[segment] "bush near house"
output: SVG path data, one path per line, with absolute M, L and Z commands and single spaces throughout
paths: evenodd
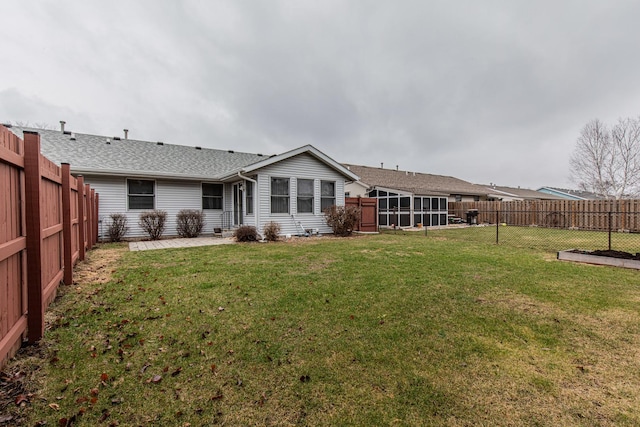
M 275 222 L 270 222 L 265 225 L 264 230 L 264 238 L 269 241 L 276 241 L 279 239 L 279 235 L 281 231 L 281 225 Z
M 130 228 L 127 225 L 127 218 L 124 214 L 118 213 L 114 213 L 110 215 L 111 221 L 108 228 L 108 234 L 110 242 L 120 242 L 126 234 Z
M 328 226 L 332 228 L 334 235 L 343 237 L 351 235 L 356 226 L 360 216 L 360 209 L 353 206 L 337 206 L 333 205 L 324 211 L 325 218 Z
M 139 217 L 139 224 L 142 229 L 148 234 L 151 240 L 158 240 L 162 235 L 164 231 L 166 222 L 166 218 L 167 214 L 166 211 L 160 210 L 154 210 L 141 213 Z
M 255 227 L 246 225 L 242 225 L 235 230 L 234 236 L 238 242 L 255 242 L 259 239 L 257 231 Z
M 200 210 L 183 209 L 178 212 L 177 219 L 177 224 L 176 229 L 179 236 L 186 238 L 193 238 L 200 235 L 204 227 L 204 213 Z

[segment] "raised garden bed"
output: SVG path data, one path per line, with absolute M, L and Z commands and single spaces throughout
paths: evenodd
M 560 260 L 586 263 L 598 265 L 603 265 L 627 268 L 636 269 L 640 270 L 640 254 L 636 253 L 635 255 L 630 253 L 618 251 L 605 250 L 589 251 L 574 249 L 559 251 L 557 257 Z

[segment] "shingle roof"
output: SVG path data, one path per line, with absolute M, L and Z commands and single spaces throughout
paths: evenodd
M 513 197 L 520 198 L 524 200 L 563 200 L 564 198 L 550 194 L 534 190 L 528 189 L 510 187 L 493 185 L 486 185 L 485 188 L 487 188 L 490 194 L 494 194 L 498 196 L 508 196 Z
M 38 132 L 40 136 L 42 154 L 57 164 L 69 163 L 74 173 L 99 173 L 195 178 L 217 179 L 234 173 L 249 165 L 269 158 L 261 155 L 205 148 L 198 149 L 192 146 L 188 146 L 129 139 L 117 139 L 75 132 L 71 135 L 67 132 L 13 126 L 11 130 L 22 139 L 24 130 Z
M 563 194 L 571 198 L 577 199 L 588 200 L 603 200 L 607 198 L 591 192 L 580 190 L 567 189 L 554 187 L 541 187 L 538 191 L 546 189 L 561 194 L 561 198 L 565 199 L 568 197 L 562 197 L 562 193 Z
M 382 187 L 407 191 L 420 195 L 458 194 L 463 195 L 481 195 L 486 196 L 488 193 L 488 189 L 454 177 L 414 172 L 355 165 L 345 164 L 347 168 L 360 177 L 360 181 L 371 187 Z

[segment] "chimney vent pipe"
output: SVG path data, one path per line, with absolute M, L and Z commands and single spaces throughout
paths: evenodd
M 128 139 L 128 131 L 130 130 L 126 129 L 123 129 L 124 133 L 124 138 L 125 140 Z
M 60 123 L 61 129 L 61 131 L 63 134 L 65 130 L 65 126 L 66 122 L 61 120 Z

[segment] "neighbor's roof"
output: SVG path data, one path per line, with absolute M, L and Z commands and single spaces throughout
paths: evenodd
M 110 137 L 58 130 L 47 130 L 24 127 L 12 126 L 10 130 L 23 139 L 23 131 L 39 132 L 40 136 L 42 154 L 57 164 L 70 163 L 73 174 L 96 174 L 138 176 L 149 176 L 173 178 L 219 180 L 234 176 L 239 172 L 252 171 L 264 166 L 286 159 L 306 151 L 327 164 L 336 168 L 349 179 L 358 178 L 341 165 L 310 145 L 279 155 L 268 156 L 260 154 L 243 153 L 230 150 L 223 150 L 114 137 Z
M 390 169 L 386 169 L 374 167 L 345 164 L 348 169 L 360 177 L 360 181 L 371 187 L 382 187 L 406 191 L 416 194 L 421 195 L 458 194 L 463 195 L 481 195 L 485 196 L 489 193 L 487 188 L 453 177 Z
M 525 189 L 518 187 L 517 188 L 504 186 L 499 186 L 492 184 L 485 187 L 493 197 L 505 197 L 518 198 L 524 200 L 562 200 L 565 198 L 551 194 L 529 189 Z
M 582 200 L 601 200 L 606 198 L 594 193 L 580 190 L 565 189 L 561 188 L 551 187 L 541 187 L 538 191 L 556 195 L 563 199 Z

